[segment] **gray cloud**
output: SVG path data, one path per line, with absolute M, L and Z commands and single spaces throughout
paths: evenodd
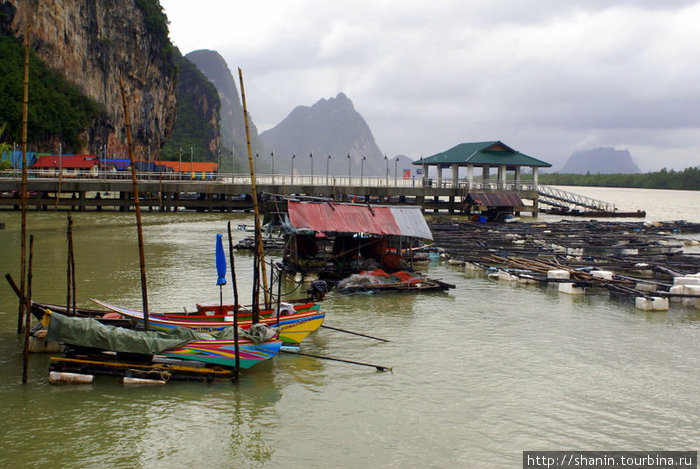
M 244 70 L 249 109 L 261 131 L 278 124 L 296 105 L 307 105 L 344 91 L 367 121 L 381 149 L 389 155 L 402 153 L 417 159 L 465 141 L 499 139 L 525 153 L 553 162 L 566 159 L 572 152 L 601 145 L 628 149 L 643 170 L 686 167 L 700 164 L 700 42 L 700 1 L 616 0 L 548 1 L 544 0 L 485 2 L 469 1 L 352 1 L 323 2 L 310 0 L 259 2 L 246 8 L 237 3 L 199 0 L 196 12 L 186 1 L 160 0 L 171 22 L 171 38 L 185 52 L 200 48 L 217 49 L 234 69 L 239 66 Z

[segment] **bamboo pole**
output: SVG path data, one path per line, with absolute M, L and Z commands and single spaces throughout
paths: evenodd
M 144 329 L 149 330 L 149 318 L 147 292 L 144 245 L 140 206 L 137 177 L 136 172 L 130 120 L 123 81 L 120 75 L 119 82 L 124 112 L 129 156 L 131 163 L 131 170 L 133 190 L 133 194 L 137 228 L 140 270 L 142 298 L 142 305 L 144 316 Z
M 231 229 L 231 222 L 228 220 L 227 227 L 228 233 L 229 255 L 230 265 L 232 276 L 232 284 L 234 299 L 233 315 L 234 341 L 235 364 L 236 378 L 238 378 L 240 371 L 240 356 L 238 338 L 239 340 L 238 331 L 238 307 L 239 309 L 238 300 L 239 300 L 238 295 L 236 275 L 234 264 L 234 252 Z
M 71 243 L 72 220 L 69 213 L 67 216 L 67 227 L 66 231 L 67 247 L 66 279 L 66 312 L 69 313 L 72 297 L 72 290 L 71 285 L 72 281 L 71 268 L 71 258 L 72 254 Z
M 28 289 L 27 293 L 28 297 L 25 302 L 26 308 L 24 331 L 23 358 L 23 367 L 22 384 L 26 384 L 28 381 L 29 346 L 31 320 L 31 316 L 28 309 L 31 303 L 32 287 L 32 276 L 33 254 L 33 247 L 34 239 L 33 235 L 30 235 L 29 240 L 29 261 L 27 279 L 27 283 Z
M 68 213 L 67 218 L 68 225 L 67 232 L 67 242 L 68 246 L 67 267 L 67 287 L 68 291 L 67 296 L 68 300 L 66 304 L 66 312 L 70 311 L 72 305 L 73 315 L 77 314 L 77 302 L 75 264 L 74 255 L 73 232 L 72 230 L 73 224 L 72 216 Z
M 249 168 L 251 179 L 251 193 L 254 211 L 255 227 L 257 233 L 261 233 L 261 226 L 260 215 L 257 197 L 256 178 L 251 145 L 248 114 L 243 79 L 242 70 L 238 68 L 240 86 L 245 125 Z M 262 271 L 263 290 L 266 308 L 270 308 L 270 303 L 266 270 L 260 266 L 264 266 L 264 251 L 262 237 L 261 235 L 256 238 L 257 262 L 254 268 Z M 259 297 L 256 297 L 253 302 L 254 314 L 254 323 L 255 321 L 255 315 L 258 310 L 255 305 L 259 302 Z
M 19 306 L 17 328 L 18 333 L 22 332 L 24 314 L 27 314 L 26 307 L 24 300 L 26 285 L 26 250 L 27 230 L 26 226 L 27 220 L 27 160 L 26 156 L 27 150 L 28 103 L 29 63 L 29 36 L 31 28 L 29 21 L 27 21 L 25 40 L 24 74 L 23 91 L 22 122 L 21 138 L 22 156 L 22 168 L 20 189 L 21 197 L 21 238 L 20 261 L 20 287 L 21 295 Z

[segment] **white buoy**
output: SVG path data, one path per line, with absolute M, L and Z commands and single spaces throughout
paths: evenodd
M 687 275 L 689 276 L 684 276 L 674 277 L 674 285 L 700 285 L 700 276 L 692 275 Z
M 51 371 L 49 374 L 49 384 L 88 384 L 94 382 L 94 375 L 89 375 L 76 373 L 64 372 Z
M 682 285 L 678 285 L 670 287 L 669 292 L 669 293 L 676 294 L 684 294 L 684 286 Z M 683 298 L 674 296 L 670 298 L 671 303 L 672 302 L 681 302 Z
M 647 292 L 652 293 L 657 291 L 657 285 L 649 283 L 644 283 L 640 282 L 635 285 L 635 289 L 643 292 Z
M 124 376 L 122 382 L 125 385 L 163 385 L 168 382 L 164 380 L 139 378 L 131 377 Z
M 562 293 L 573 295 L 585 295 L 585 288 L 581 287 L 574 286 L 574 283 L 568 283 L 564 282 L 558 284 L 558 291 Z
M 642 297 L 635 297 L 635 307 L 642 310 L 647 311 L 665 311 L 669 309 L 669 303 L 668 298 L 658 297 L 652 297 L 648 298 Z
M 604 270 L 594 270 L 589 273 L 595 278 L 596 278 L 604 280 L 612 280 L 613 278 L 613 273 L 612 271 Z
M 566 280 L 570 279 L 570 275 L 569 271 L 565 270 L 549 270 L 547 273 L 547 278 L 549 279 L 553 279 Z

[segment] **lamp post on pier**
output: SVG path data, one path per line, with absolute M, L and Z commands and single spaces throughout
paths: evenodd
M 395 159 L 395 177 L 394 184 L 395 188 L 397 186 L 398 172 L 398 163 L 399 159 L 398 154 Z
M 291 158 L 291 170 L 290 175 L 291 173 L 291 184 L 295 183 L 294 182 L 294 166 L 295 154 L 293 154 Z
M 385 153 L 384 158 L 386 165 L 385 181 L 387 188 L 389 185 L 389 164 L 387 155 Z
M 350 185 L 351 175 L 351 155 L 349 154 L 347 155 L 348 163 L 348 185 Z
M 331 156 L 330 152 L 328 155 L 326 169 L 326 185 L 329 185 L 329 167 Z
M 310 165 L 311 181 L 312 186 L 313 184 L 314 177 L 313 164 L 313 157 L 312 153 L 309 154 L 310 160 Z
M 271 151 L 270 156 L 271 156 L 272 170 L 272 184 L 276 183 L 275 182 L 275 176 L 274 159 L 274 155 L 273 151 Z
M 366 156 L 364 154 L 361 159 L 361 169 L 360 182 L 360 186 L 363 186 L 363 175 L 364 161 L 366 160 Z

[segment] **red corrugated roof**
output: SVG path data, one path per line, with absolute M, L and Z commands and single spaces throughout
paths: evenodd
M 38 156 L 36 163 L 31 167 L 38 169 L 48 168 L 83 169 L 90 169 L 98 163 L 94 155 L 71 155 L 67 156 L 51 155 Z
M 385 235 L 397 235 L 418 237 L 432 239 L 432 236 L 423 217 L 419 207 L 390 207 L 386 206 L 308 202 L 288 201 L 288 212 L 291 225 L 297 229 L 307 229 L 312 231 L 350 233 L 365 233 Z

